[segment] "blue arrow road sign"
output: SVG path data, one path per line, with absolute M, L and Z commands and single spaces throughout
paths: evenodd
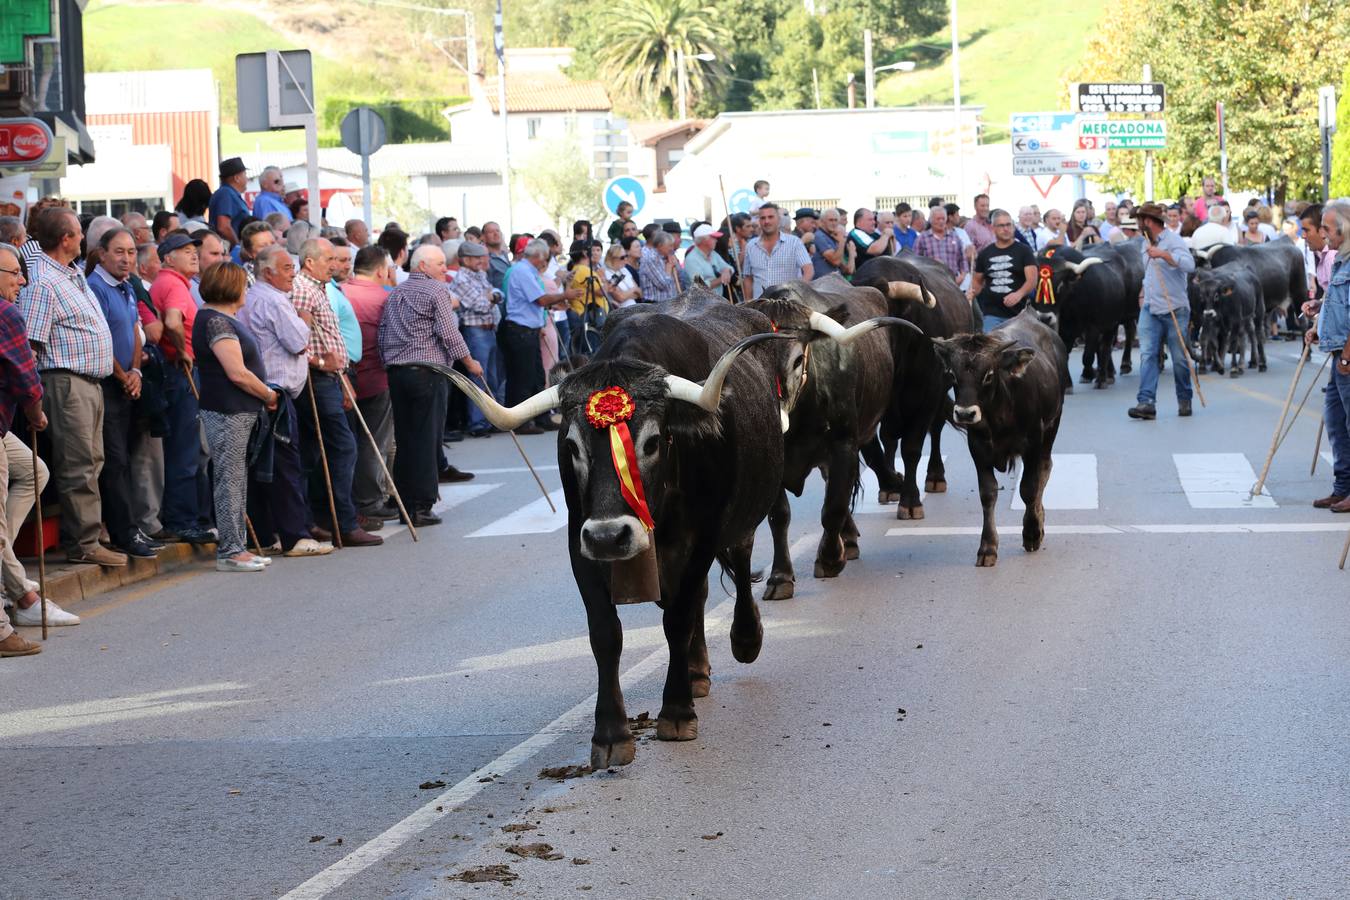
M 633 216 L 639 215 L 645 204 L 645 190 L 638 180 L 630 176 L 619 176 L 609 180 L 606 184 L 603 193 L 603 200 L 606 210 L 612 215 L 617 215 L 618 207 L 621 202 L 630 203 L 633 207 Z
M 729 212 L 734 213 L 749 213 L 751 204 L 757 196 L 753 190 L 743 188 L 734 191 L 728 200 Z

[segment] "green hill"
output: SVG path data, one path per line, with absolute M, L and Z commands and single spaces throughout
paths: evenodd
M 242 134 L 236 128 L 235 56 L 240 53 L 306 47 L 312 51 L 318 103 L 345 97 L 375 106 L 391 99 L 412 101 L 467 95 L 466 79 L 427 40 L 371 40 L 383 34 L 408 33 L 411 16 L 379 10 L 348 0 L 331 0 L 322 4 L 324 16 L 314 15 L 315 5 L 260 4 L 234 8 L 199 2 L 156 2 L 152 0 L 94 0 L 84 14 L 85 59 L 88 72 L 210 67 L 220 85 L 222 151 L 227 155 L 255 150 L 303 149 L 303 131 Z M 335 129 L 320 124 L 324 143 L 336 143 Z
M 1006 140 L 1010 113 L 1069 109 L 1069 99 L 1061 84 L 1068 70 L 1079 61 L 1090 34 L 1103 14 L 1101 5 L 1074 5 L 1048 0 L 1029 0 L 1011 5 L 983 0 L 979 4 L 968 3 L 958 9 L 962 102 L 985 105 L 985 142 Z M 953 100 L 950 61 L 950 30 L 945 30 L 903 46 L 891 59 L 877 59 L 877 65 L 903 60 L 916 60 L 918 67 L 910 73 L 884 73 L 877 87 L 877 105 L 950 104 Z

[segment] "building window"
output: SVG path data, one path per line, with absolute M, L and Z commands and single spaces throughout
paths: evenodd
M 527 138 L 531 140 L 538 138 L 540 129 L 542 125 L 542 119 L 538 117 L 530 117 L 526 119 L 527 131 Z

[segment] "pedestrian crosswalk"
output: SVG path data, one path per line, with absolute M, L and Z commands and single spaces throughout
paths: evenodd
M 1159 470 L 1156 498 L 1171 496 L 1182 498 L 1191 510 L 1274 510 L 1280 506 L 1268 487 L 1255 497 L 1250 494 L 1258 476 L 1252 460 L 1243 453 L 1215 452 L 1207 453 L 1174 453 L 1156 460 L 1170 459 L 1172 471 Z M 443 485 L 435 512 L 442 513 L 458 508 L 453 520 L 466 522 L 467 537 L 484 538 L 550 534 L 563 529 L 567 520 L 563 491 L 557 488 L 549 494 L 557 510 L 553 511 L 537 491 L 531 498 L 521 494 L 521 505 L 489 521 L 470 518 L 479 505 L 470 503 L 500 490 L 518 487 L 512 479 L 519 474 L 500 469 L 495 482 Z M 1118 458 L 1092 453 L 1055 453 L 1054 467 L 1042 501 L 1047 510 L 1091 511 L 1103 508 L 1103 473 L 1123 464 Z M 875 475 L 864 466 L 861 473 L 861 492 L 853 511 L 856 516 L 895 515 L 896 504 L 880 504 L 877 499 L 878 486 Z M 953 495 L 975 489 L 967 456 L 942 457 L 951 470 Z M 999 476 L 1001 487 L 999 506 L 1020 512 L 1025 508 L 1016 486 L 1020 477 L 1020 471 Z M 795 516 L 815 514 L 794 501 Z M 920 459 L 919 473 L 926 473 L 928 456 Z M 812 495 L 818 497 L 818 482 Z

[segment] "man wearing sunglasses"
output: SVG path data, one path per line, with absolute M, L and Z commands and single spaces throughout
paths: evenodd
M 1026 296 L 1036 283 L 1036 256 L 1027 245 L 1016 240 L 1013 219 L 1007 211 L 999 209 L 991 213 L 990 220 L 994 241 L 982 249 L 977 256 L 971 285 L 967 293 L 968 299 L 978 302 L 984 319 L 984 331 L 988 332 L 1020 312 L 1026 303 Z

